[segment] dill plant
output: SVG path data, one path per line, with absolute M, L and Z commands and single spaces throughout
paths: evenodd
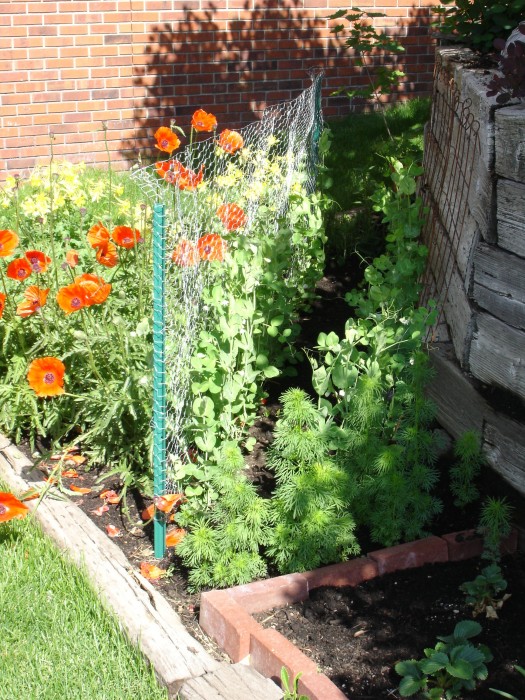
M 290 389 L 281 396 L 283 407 L 282 416 L 275 426 L 275 438 L 269 450 L 267 464 L 275 473 L 277 484 L 271 503 L 271 533 L 267 553 L 281 572 L 303 571 L 328 563 L 345 559 L 352 554 L 358 554 L 360 550 L 354 532 L 355 522 L 347 507 L 354 491 L 354 484 L 349 474 L 330 455 L 331 431 L 331 422 L 324 419 L 308 396 L 300 389 Z
M 475 431 L 467 431 L 459 436 L 454 445 L 454 450 L 455 462 L 451 468 L 450 473 L 450 489 L 455 498 L 455 505 L 462 507 L 474 501 L 478 498 L 479 494 L 475 481 L 479 474 L 481 468 L 485 461 L 481 446 L 481 436 Z
M 270 533 L 270 521 L 269 502 L 258 495 L 255 487 L 246 477 L 244 459 L 240 449 L 234 441 L 224 443 L 218 456 L 217 465 L 208 466 L 206 478 L 210 503 L 209 508 L 201 501 L 192 501 L 182 508 L 177 517 L 179 524 L 189 527 L 189 531 L 177 548 L 177 553 L 189 570 L 189 587 L 196 590 L 206 587 L 220 587 L 241 584 L 266 575 L 266 564 L 260 553 L 262 545 L 268 541 Z

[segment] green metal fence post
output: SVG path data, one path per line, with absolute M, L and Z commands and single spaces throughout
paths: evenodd
M 166 485 L 166 398 L 165 375 L 165 210 L 164 205 L 158 203 L 154 205 L 153 218 L 153 456 L 154 496 L 160 496 L 164 494 Z M 162 558 L 165 553 L 166 523 L 164 514 L 156 509 L 154 520 L 154 554 L 156 558 Z

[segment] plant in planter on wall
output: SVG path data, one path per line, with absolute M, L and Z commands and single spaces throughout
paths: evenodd
M 488 2 L 484 0 L 442 0 L 441 4 L 432 8 L 440 17 L 439 21 L 434 24 L 440 32 L 483 53 L 493 52 L 495 39 L 505 39 L 513 28 L 523 19 L 525 8 L 524 0 L 512 0 L 508 2 Z
M 508 103 L 512 99 L 525 98 L 525 22 L 521 22 L 516 31 L 515 36 L 511 35 L 513 39 L 506 42 L 501 39 L 495 41 L 493 46 L 501 51 L 498 73 L 494 74 L 488 86 L 487 97 L 496 97 L 496 102 L 501 105 Z

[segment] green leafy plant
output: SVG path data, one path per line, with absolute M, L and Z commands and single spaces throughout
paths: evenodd
M 509 700 L 521 700 L 513 695 L 504 691 L 499 690 L 490 688 L 491 691 Z M 525 679 L 525 668 L 522 667 L 515 664 L 514 669 L 520 673 Z
M 423 659 L 397 662 L 394 669 L 402 678 L 399 687 L 399 692 L 402 697 L 408 697 L 419 693 L 423 697 L 435 700 L 448 700 L 461 696 L 464 690 L 475 690 L 477 681 L 486 679 L 488 675 L 487 664 L 493 658 L 489 649 L 484 645 L 474 645 L 469 641 L 482 631 L 481 625 L 474 621 L 467 620 L 458 622 L 452 634 L 447 636 L 438 636 L 438 642 L 434 648 L 428 648 L 424 650 L 425 655 Z
M 441 17 L 435 24 L 441 33 L 447 34 L 447 38 L 454 39 L 484 53 L 490 53 L 494 47 L 494 40 L 506 38 L 512 29 L 522 20 L 525 7 L 524 0 L 512 0 L 508 2 L 486 2 L 486 0 L 442 0 L 441 4 L 431 9 Z
M 283 696 L 283 700 L 309 700 L 308 696 L 299 693 L 298 688 L 298 683 L 302 674 L 300 671 L 291 681 L 288 670 L 286 667 L 281 667 L 281 685 L 284 693 Z
M 466 595 L 466 602 L 473 607 L 473 616 L 475 617 L 480 614 L 485 614 L 487 618 L 498 618 L 497 611 L 502 607 L 504 603 L 511 595 L 507 593 L 500 598 L 496 597 L 507 588 L 507 582 L 503 577 L 500 566 L 495 562 L 484 568 L 481 572 L 474 580 L 463 583 L 460 588 Z
M 309 355 L 313 371 L 313 387 L 318 396 L 318 409 L 337 424 L 338 432 L 333 431 L 332 444 L 337 459 L 351 475 L 357 487 L 355 500 L 349 507 L 359 523 L 370 527 L 374 540 L 386 545 L 420 536 L 425 526 L 441 508 L 440 501 L 431 494 L 438 477 L 434 464 L 437 453 L 437 440 L 430 428 L 435 409 L 425 396 L 424 389 L 432 373 L 422 346 L 427 326 L 435 316 L 433 306 L 418 308 L 419 288 L 418 279 L 425 265 L 426 248 L 417 241 L 423 219 L 421 203 L 415 196 L 416 184 L 415 178 L 421 171 L 414 166 L 405 168 L 396 158 L 387 160 L 394 187 L 379 187 L 373 198 L 375 208 L 382 213 L 387 228 L 385 253 L 366 265 L 362 286 L 345 296 L 355 315 L 346 321 L 344 338 L 333 332 L 320 334 L 315 354 Z
M 479 473 L 482 466 L 486 461 L 482 451 L 480 434 L 475 431 L 465 431 L 456 441 L 454 445 L 454 454 L 456 461 L 450 469 L 450 488 L 455 498 L 455 504 L 461 508 L 477 499 L 479 494 L 475 481 Z

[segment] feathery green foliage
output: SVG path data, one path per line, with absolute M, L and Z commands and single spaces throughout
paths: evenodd
M 269 450 L 267 464 L 275 472 L 277 484 L 271 503 L 271 534 L 267 549 L 268 554 L 282 573 L 308 570 L 324 564 L 345 559 L 351 554 L 359 554 L 359 546 L 354 534 L 355 523 L 347 508 L 354 490 L 354 485 L 350 476 L 330 455 L 330 422 L 323 419 L 310 398 L 301 389 L 290 389 L 282 395 L 283 413 L 275 428 L 275 438 Z
M 482 450 L 481 443 L 481 436 L 475 431 L 465 431 L 456 441 L 454 445 L 454 454 L 456 461 L 450 469 L 450 488 L 455 498 L 455 505 L 462 507 L 472 502 L 478 498 L 479 494 L 475 481 L 485 460 Z

